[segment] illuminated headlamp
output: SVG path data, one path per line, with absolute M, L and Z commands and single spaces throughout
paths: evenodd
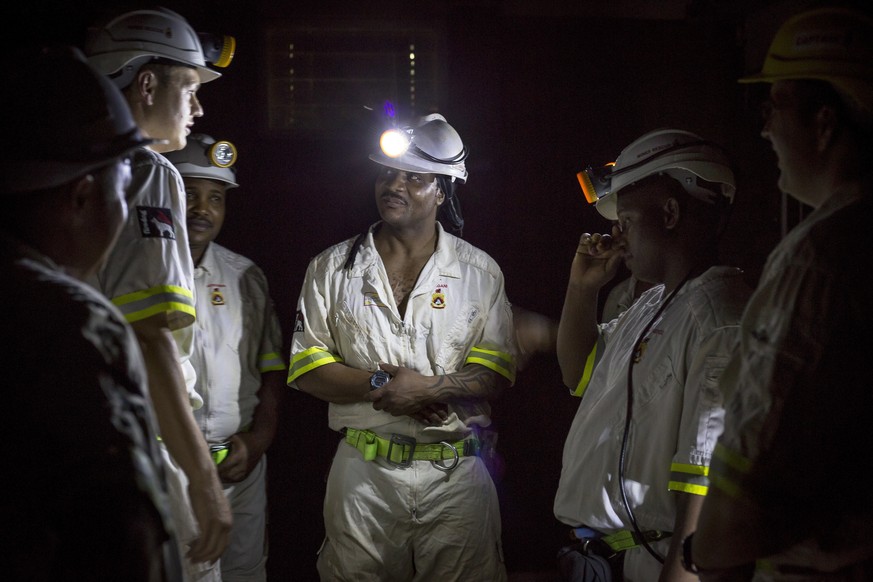
M 236 39 L 232 36 L 207 33 L 197 33 L 202 47 L 204 59 L 207 63 L 223 69 L 228 66 L 233 59 L 236 47 Z
M 208 148 L 207 153 L 207 157 L 212 165 L 223 168 L 229 168 L 235 164 L 237 157 L 237 149 L 230 141 L 217 141 Z
M 439 164 L 448 164 L 446 165 L 458 164 L 464 161 L 468 155 L 468 150 L 466 146 L 462 146 L 461 151 L 456 155 L 449 158 L 439 158 L 429 154 L 417 146 L 414 142 L 414 128 L 404 128 L 402 129 L 391 129 L 384 131 L 380 138 L 380 149 L 387 156 L 391 158 L 397 158 L 408 152 L 419 158 Z
M 587 201 L 591 204 L 595 203 L 609 192 L 611 184 L 611 174 L 616 162 L 611 162 L 599 168 L 593 168 L 590 166 L 584 170 L 577 173 L 577 178 Z
M 412 144 L 411 130 L 405 130 L 392 129 L 384 131 L 380 138 L 380 148 L 385 155 L 391 158 L 396 158 L 406 153 Z

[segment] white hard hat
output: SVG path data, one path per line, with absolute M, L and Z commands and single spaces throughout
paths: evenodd
M 195 68 L 199 74 L 201 83 L 209 82 L 221 76 L 218 72 L 208 68 L 199 36 L 182 16 L 169 9 L 160 7 L 153 9 L 133 10 L 114 17 L 108 20 L 89 27 L 85 45 L 85 52 L 90 62 L 99 70 L 110 77 L 117 86 L 123 89 L 131 83 L 140 66 L 151 60 L 164 59 Z
M 379 151 L 370 155 L 370 159 L 380 164 L 400 170 L 421 173 L 435 173 L 449 176 L 465 183 L 468 175 L 464 162 L 468 153 L 459 135 L 452 126 L 448 124 L 441 114 L 431 114 L 421 118 L 415 126 L 389 130 L 382 134 Z M 399 149 L 392 150 L 392 144 L 398 145 Z
M 215 180 L 227 184 L 229 188 L 237 187 L 235 164 L 237 160 L 237 151 L 234 145 L 228 141 L 216 141 L 213 137 L 203 134 L 193 134 L 188 136 L 185 148 L 164 154 L 167 158 L 178 170 L 183 177 L 198 178 Z
M 728 158 L 719 147 L 690 132 L 677 129 L 659 129 L 641 136 L 622 151 L 608 174 L 608 185 L 596 201 L 596 209 L 607 219 L 616 221 L 616 194 L 622 189 L 652 175 L 659 174 L 669 175 L 678 181 L 692 197 L 711 203 L 718 203 L 720 197 L 726 198 L 729 204 L 733 201 L 735 190 L 735 179 Z

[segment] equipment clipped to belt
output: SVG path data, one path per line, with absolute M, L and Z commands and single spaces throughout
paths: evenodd
M 587 527 L 571 529 L 570 538 L 573 543 L 560 549 L 557 556 L 558 569 L 562 580 L 570 582 L 610 582 L 623 580 L 623 571 L 624 551 L 642 545 L 642 539 L 633 531 L 623 530 L 611 535 L 603 535 Z M 670 536 L 672 532 L 650 531 L 643 532 L 643 538 L 648 542 L 656 541 Z
M 349 428 L 344 428 L 345 442 L 359 450 L 367 462 L 379 457 L 385 458 L 392 465 L 403 468 L 411 466 L 412 461 L 429 460 L 435 468 L 445 472 L 450 472 L 457 466 L 460 457 L 478 455 L 481 449 L 481 443 L 474 435 L 463 440 L 452 442 L 444 441 L 426 444 L 419 443 L 412 437 L 393 433 L 389 439 L 382 438 L 372 431 Z
M 213 460 L 216 465 L 221 464 L 226 458 L 230 451 L 230 441 L 216 444 L 210 444 L 209 449 Z

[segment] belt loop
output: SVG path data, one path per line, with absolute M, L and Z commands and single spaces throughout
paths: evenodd
M 348 438 L 349 434 L 347 428 L 347 441 L 360 451 L 363 456 L 365 461 L 373 461 L 376 457 L 378 453 L 378 445 L 375 433 L 368 431 L 350 429 L 354 431 L 354 443 L 350 442 Z

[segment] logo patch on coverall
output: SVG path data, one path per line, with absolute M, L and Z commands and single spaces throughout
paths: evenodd
M 220 284 L 210 284 L 208 286 L 212 305 L 221 306 L 225 305 L 225 300 L 221 289 L 226 285 Z
M 142 237 L 155 238 L 163 238 L 175 240 L 175 229 L 171 210 L 167 208 L 140 206 L 136 206 L 136 211 Z
M 431 302 L 431 307 L 435 309 L 444 309 L 446 305 L 446 297 L 444 292 L 440 287 L 448 287 L 445 285 L 441 285 L 433 292 Z

